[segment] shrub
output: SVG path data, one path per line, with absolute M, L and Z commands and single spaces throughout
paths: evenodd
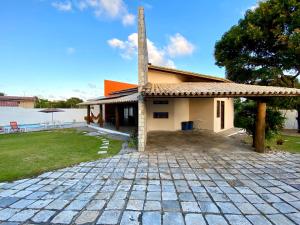
M 236 99 L 235 102 L 235 116 L 234 125 L 237 127 L 244 128 L 249 134 L 254 135 L 255 131 L 255 127 L 256 113 L 257 109 L 256 106 L 256 102 L 251 100 L 241 101 L 240 99 Z M 266 139 L 269 139 L 280 132 L 283 127 L 283 124 L 285 119 L 280 112 L 275 108 L 271 107 L 267 107 L 266 116 L 266 127 L 265 131 L 266 135 Z

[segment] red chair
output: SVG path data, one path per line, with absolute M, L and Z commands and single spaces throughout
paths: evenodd
M 10 121 L 10 128 L 11 126 L 10 131 L 15 132 L 21 132 L 25 130 L 21 128 L 20 128 L 17 123 L 16 121 L 12 121 L 11 123 Z

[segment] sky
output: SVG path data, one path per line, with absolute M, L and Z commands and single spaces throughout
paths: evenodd
M 189 71 L 221 77 L 225 76 L 225 70 L 215 65 L 214 52 L 214 45 L 230 27 L 238 23 L 248 9 L 256 8 L 257 0 L 191 0 L 187 1 L 179 0 L 2 0 L 0 4 L 0 91 L 7 95 L 30 96 L 36 96 L 53 100 L 65 99 L 71 97 L 78 97 L 85 100 L 103 95 L 103 80 L 107 79 L 133 83 L 137 83 L 137 10 L 139 6 L 145 7 L 145 13 L 149 56 L 151 64 L 171 67 Z

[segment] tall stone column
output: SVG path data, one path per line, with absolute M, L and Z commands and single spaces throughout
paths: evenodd
M 148 80 L 148 61 L 147 42 L 146 29 L 145 24 L 144 9 L 143 7 L 139 7 L 138 12 L 138 85 L 139 85 L 138 89 L 140 96 L 139 94 L 138 107 L 138 150 L 140 151 L 144 151 L 145 149 L 146 144 L 147 140 L 147 128 L 146 107 L 146 103 L 144 98 L 142 97 L 141 92 L 143 86 L 147 84 Z

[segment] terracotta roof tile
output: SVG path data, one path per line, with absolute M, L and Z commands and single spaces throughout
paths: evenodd
M 153 84 L 149 83 L 142 89 L 142 94 L 146 96 L 186 96 L 207 97 L 211 96 L 218 97 L 243 97 L 252 96 L 256 97 L 261 96 L 300 96 L 300 89 L 270 86 L 263 86 L 243 84 L 231 83 L 209 82 L 187 82 L 185 83 L 181 83 L 167 84 L 163 83 L 159 84 Z

